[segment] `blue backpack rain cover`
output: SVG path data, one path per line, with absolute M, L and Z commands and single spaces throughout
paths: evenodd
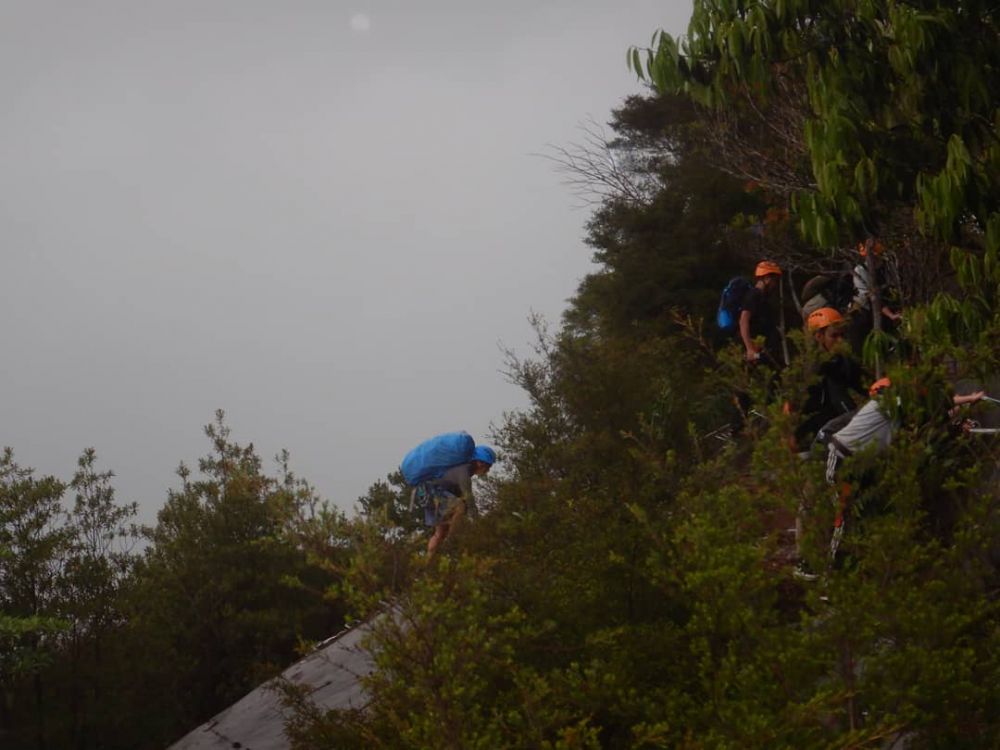
M 717 314 L 717 322 L 719 329 L 727 333 L 734 333 L 737 329 L 742 302 L 746 294 L 753 285 L 743 277 L 734 277 L 728 283 L 722 293 Z
M 407 453 L 402 462 L 401 469 L 407 483 L 414 486 L 426 481 L 439 477 L 451 467 L 470 462 L 475 448 L 474 440 L 468 433 L 462 431 L 442 434 L 425 441 Z

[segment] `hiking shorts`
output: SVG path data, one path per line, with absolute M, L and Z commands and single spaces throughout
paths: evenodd
M 424 522 L 426 527 L 435 527 L 441 524 L 450 523 L 456 512 L 464 508 L 464 500 L 450 493 L 430 494 L 426 499 L 424 505 Z

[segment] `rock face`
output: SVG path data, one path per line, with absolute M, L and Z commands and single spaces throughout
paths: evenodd
M 370 656 L 360 648 L 360 642 L 372 626 L 369 622 L 347 630 L 321 643 L 316 650 L 284 671 L 280 677 L 308 689 L 311 700 L 320 708 L 362 708 L 365 704 L 365 695 L 358 679 L 371 672 L 373 667 Z M 272 680 L 256 688 L 240 700 L 176 742 L 167 750 L 217 750 L 239 748 L 243 750 L 287 750 L 289 743 L 284 732 L 285 714 Z

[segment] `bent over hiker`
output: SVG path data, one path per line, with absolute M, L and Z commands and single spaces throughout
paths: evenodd
M 851 419 L 845 426 L 833 433 L 829 439 L 826 478 L 829 485 L 837 486 L 839 467 L 844 460 L 872 446 L 878 454 L 888 448 L 900 426 L 900 415 L 889 407 L 889 397 L 885 392 L 893 386 L 890 378 L 884 377 L 872 384 L 869 391 L 871 398 Z M 830 546 L 830 561 L 835 563 L 847 518 L 846 512 L 855 493 L 850 482 L 842 482 L 837 489 L 836 514 Z M 947 413 L 950 418 L 956 418 L 962 406 L 976 403 L 985 397 L 985 392 L 980 390 L 972 393 L 952 396 Z M 867 484 L 863 476 L 859 481 L 860 485 Z M 900 400 L 897 396 L 894 400 L 899 407 Z
M 495 461 L 495 452 L 489 446 L 476 446 L 471 436 L 466 431 L 441 434 L 425 441 L 413 449 L 404 457 L 401 467 L 404 478 L 413 488 L 411 499 L 419 502 L 424 511 L 424 524 L 434 531 L 428 543 L 428 556 L 432 557 L 440 545 L 466 513 L 473 509 L 472 477 L 485 475 Z
M 453 528 L 473 507 L 472 477 L 486 475 L 495 461 L 495 453 L 490 447 L 480 445 L 475 448 L 473 460 L 450 468 L 439 478 L 423 483 L 417 490 L 418 496 L 423 495 L 424 521 L 426 526 L 434 530 L 428 542 L 428 557 L 432 557 L 440 545 L 447 537 Z

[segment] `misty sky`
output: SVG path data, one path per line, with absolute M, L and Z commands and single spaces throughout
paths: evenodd
M 588 266 L 591 252 L 582 242 L 587 213 L 539 151 L 580 140 L 578 125 L 589 116 L 603 123 L 624 96 L 642 90 L 624 63 L 629 44 L 646 44 L 657 27 L 676 33 L 686 27 L 691 3 L 670 0 L 453 2 L 300 0 L 1 0 L 0 5 L 0 234 L 5 262 L 0 287 L 4 323 L 0 442 L 13 447 L 20 463 L 68 479 L 83 448 L 96 447 L 102 469 L 114 469 L 119 500 L 138 500 L 143 522 L 153 521 L 181 459 L 192 464 L 210 448 L 201 428 L 223 407 L 237 441 L 253 442 L 265 459 L 288 447 L 296 471 L 346 510 L 416 442 L 437 432 L 465 428 L 479 439 L 525 397 L 502 377 L 500 343 L 526 353 L 532 337 L 526 318 L 533 309 L 555 323 Z

